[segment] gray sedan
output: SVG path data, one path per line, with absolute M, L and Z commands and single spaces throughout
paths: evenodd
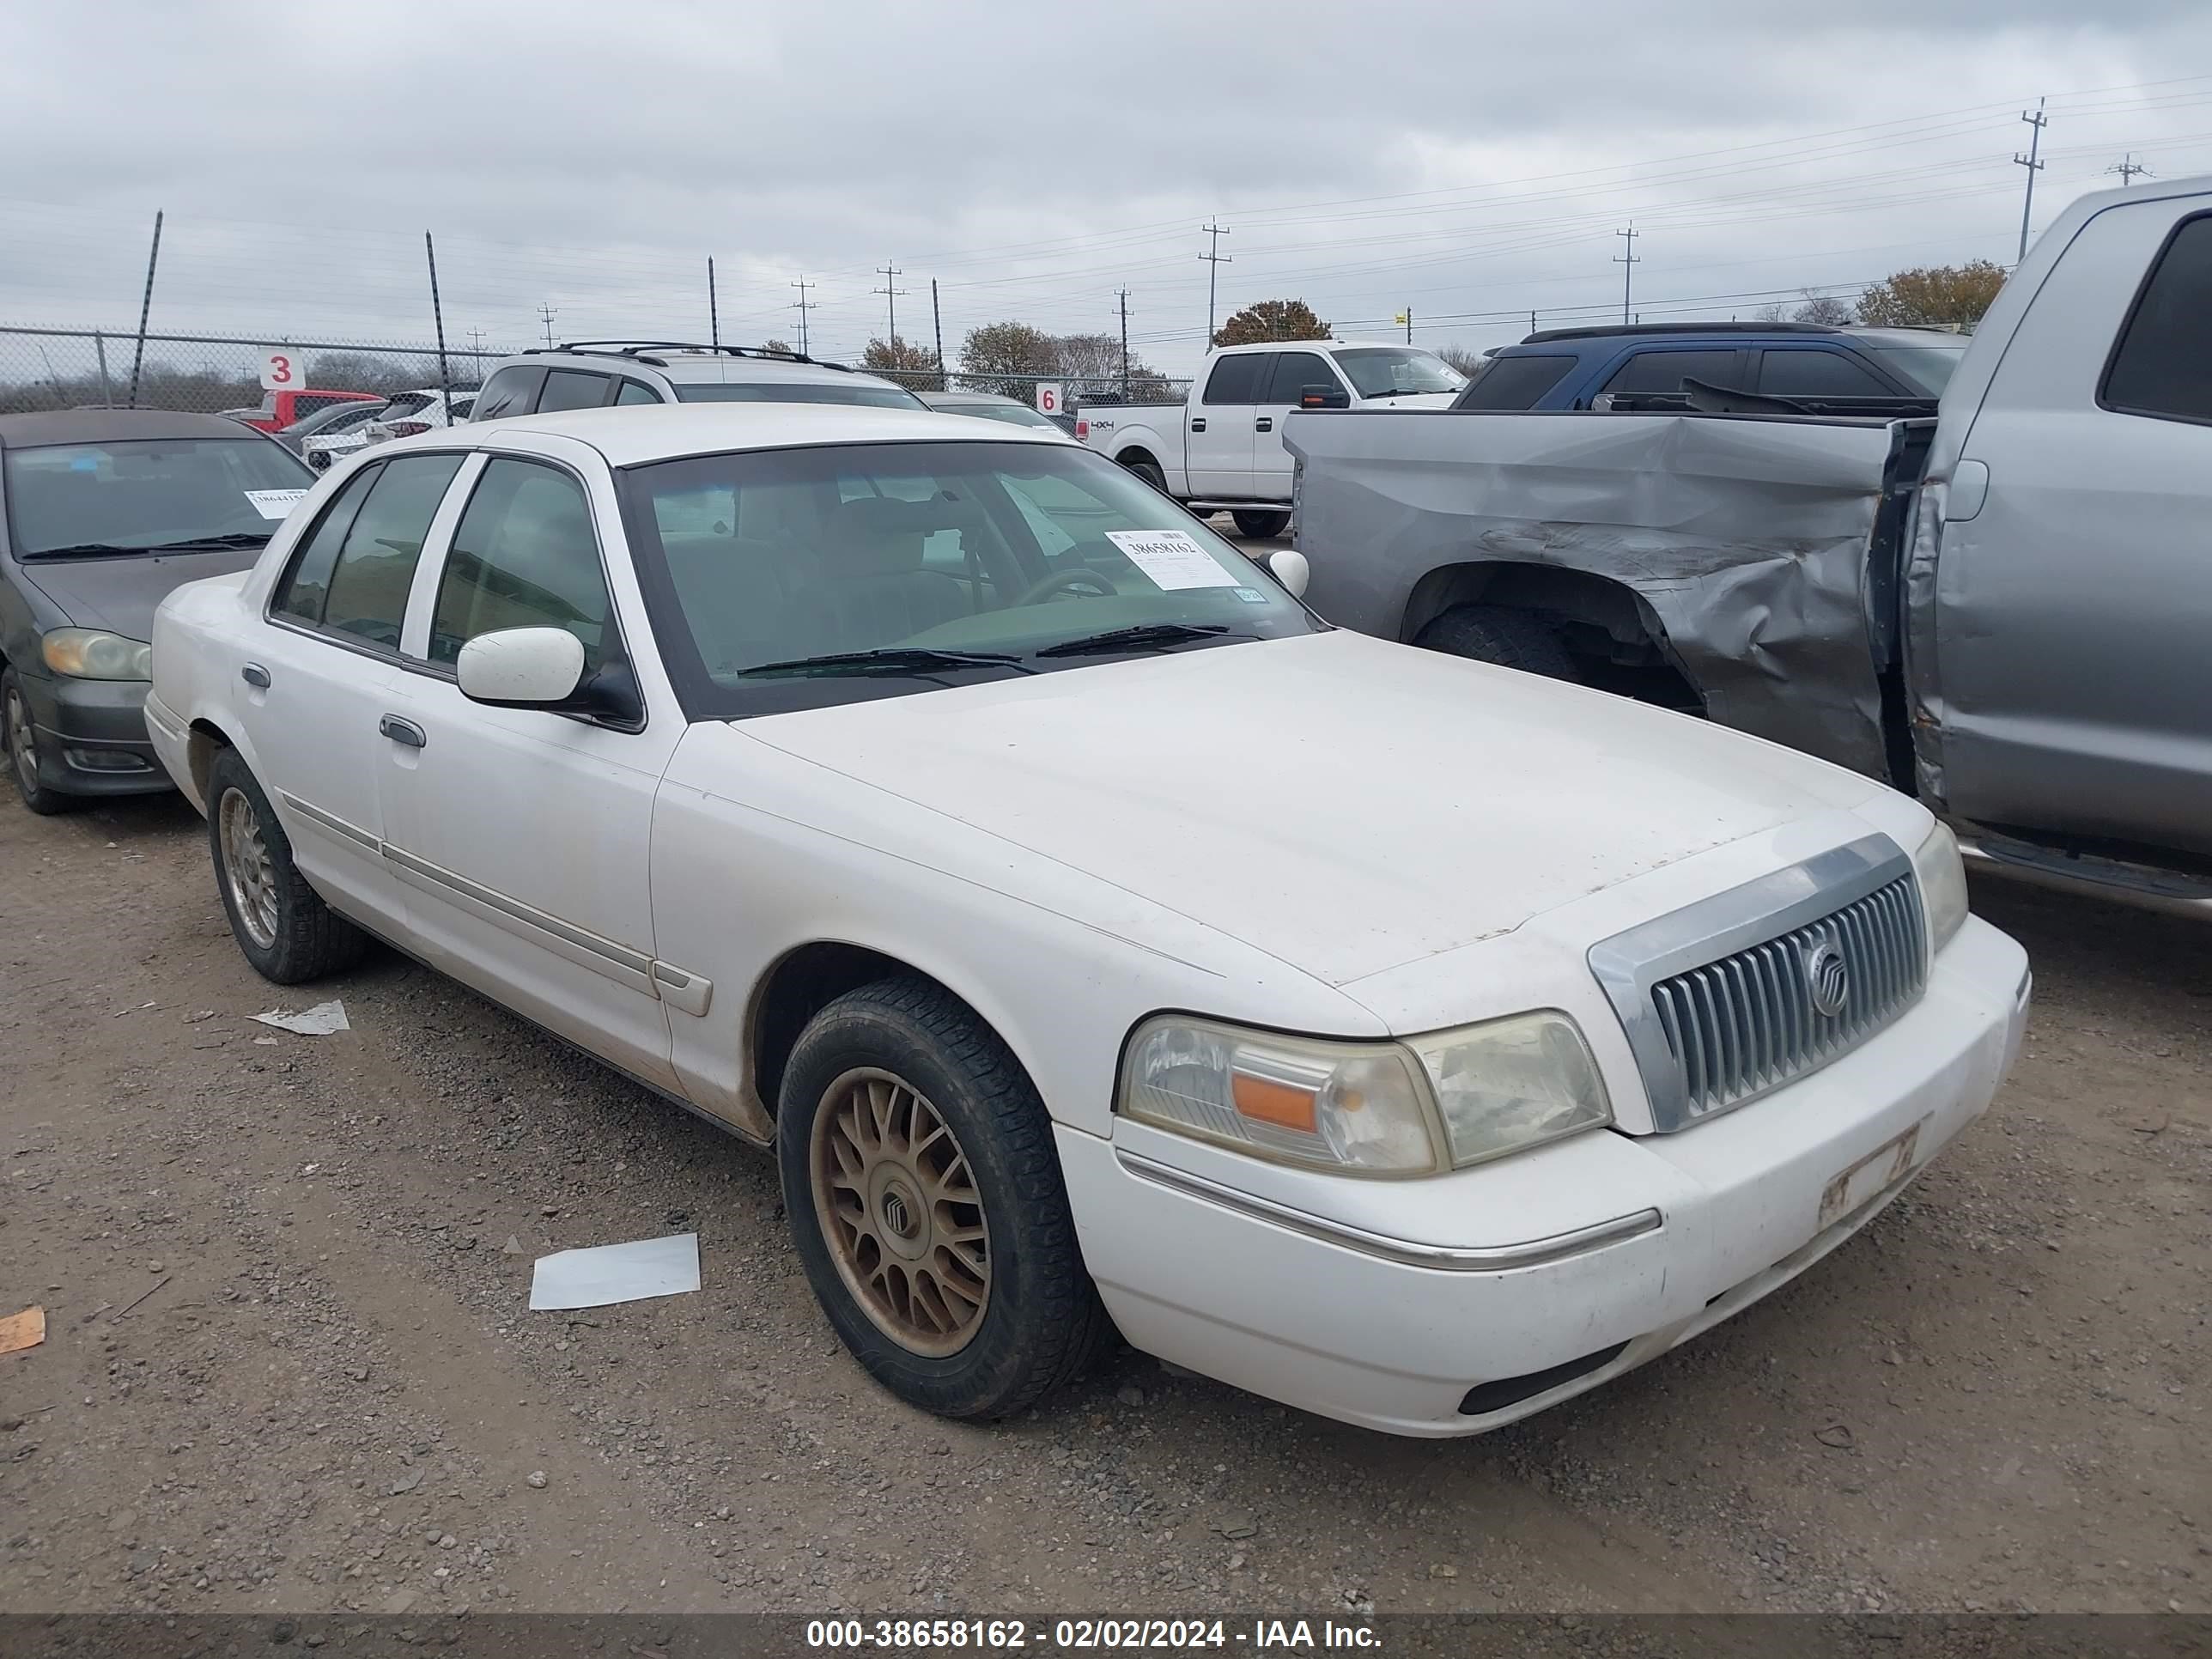
M 33 812 L 60 812 L 89 797 L 164 791 L 171 783 L 153 757 L 141 711 L 150 677 L 150 630 L 155 606 L 182 582 L 247 569 L 313 477 L 304 465 L 270 439 L 217 416 L 89 409 L 0 416 L 0 738 L 16 791 Z

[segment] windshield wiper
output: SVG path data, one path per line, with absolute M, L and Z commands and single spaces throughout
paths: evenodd
M 860 673 L 904 673 L 971 666 L 1011 667 L 1026 674 L 1035 672 L 1016 656 L 1006 653 L 963 652 L 923 647 L 888 647 L 865 651 L 823 654 L 754 665 L 735 671 L 741 675 L 750 676 L 819 671 Z
M 67 545 L 26 553 L 24 557 L 30 559 L 117 556 L 187 550 L 260 548 L 267 544 L 268 535 L 254 532 L 230 532 L 149 544 L 125 544 L 96 542 Z
M 1043 647 L 1031 654 L 1042 658 L 1109 653 L 1231 635 L 1231 629 L 1224 624 L 1203 624 L 1172 622 L 1139 624 L 1110 629 Z

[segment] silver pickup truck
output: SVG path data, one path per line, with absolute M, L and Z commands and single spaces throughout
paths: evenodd
M 1356 629 L 1663 702 L 1885 778 L 1955 821 L 1983 856 L 2056 881 L 2095 883 L 2154 904 L 2212 912 L 2212 177 L 2085 196 L 2061 215 L 2019 267 L 1978 331 L 1932 422 L 1705 413 L 1298 412 L 1288 419 L 1297 544 L 1311 568 L 1306 598 L 1326 618 Z

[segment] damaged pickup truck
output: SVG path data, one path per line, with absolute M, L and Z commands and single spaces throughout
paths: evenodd
M 1311 567 L 1307 600 L 1328 620 L 1363 631 L 1646 698 L 1811 752 L 1891 782 L 1954 821 L 1980 856 L 2069 885 L 2086 881 L 2160 907 L 2212 912 L 2212 178 L 2087 195 L 2063 213 L 2015 272 L 1977 331 L 1931 422 L 1705 412 L 1298 412 L 1287 421 L 1298 546 Z

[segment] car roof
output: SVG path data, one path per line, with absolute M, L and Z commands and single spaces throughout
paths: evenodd
M 0 447 L 22 447 L 120 441 L 185 438 L 240 438 L 251 431 L 229 416 L 170 411 L 77 408 L 0 416 Z
M 1033 443 L 1081 447 L 1059 431 L 976 421 L 969 416 L 864 405 L 761 402 L 615 406 L 506 417 L 478 425 L 440 429 L 400 442 L 408 448 L 450 447 L 456 434 L 483 448 L 500 447 L 507 439 L 538 434 L 568 438 L 591 445 L 614 467 L 705 453 L 866 443 L 935 441 Z M 396 453 L 398 446 L 387 446 L 377 453 Z
M 520 364 L 568 368 L 605 374 L 628 369 L 656 371 L 673 383 L 761 384 L 765 383 L 896 385 L 888 380 L 837 363 L 816 361 L 798 354 L 768 353 L 750 349 L 700 347 L 680 343 L 646 343 L 617 348 L 613 343 L 569 344 L 528 351 L 495 365 L 495 370 Z

